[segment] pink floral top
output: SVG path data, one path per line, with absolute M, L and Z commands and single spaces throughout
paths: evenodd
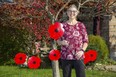
M 66 23 L 62 23 L 63 25 L 64 30 L 65 30 L 64 34 L 61 38 L 61 40 L 65 40 L 69 42 L 69 45 L 67 46 L 63 45 L 62 47 L 61 45 L 61 59 L 72 60 L 76 60 L 77 58 L 75 56 L 76 52 L 78 52 L 82 47 L 84 42 L 88 43 L 88 36 L 86 30 L 86 29 L 83 23 L 79 22 L 75 25 L 72 25 L 74 26 L 67 24 L 69 23 L 64 22 Z M 82 58 L 84 58 L 83 56 Z

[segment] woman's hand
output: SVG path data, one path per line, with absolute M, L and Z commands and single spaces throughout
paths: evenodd
M 62 43 L 62 45 L 64 45 L 68 46 L 69 44 L 69 42 L 65 40 L 63 40 Z
M 79 59 L 84 55 L 84 52 L 82 51 L 80 51 L 76 53 L 76 58 Z
M 60 40 L 57 40 L 58 45 L 61 45 L 62 44 Z
M 64 45 L 68 46 L 69 44 L 69 42 L 65 40 L 59 41 L 61 40 L 57 40 L 58 45 Z

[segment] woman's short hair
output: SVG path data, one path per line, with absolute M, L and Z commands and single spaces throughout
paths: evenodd
M 73 6 L 78 9 L 78 3 L 74 1 L 73 1 L 69 3 L 66 8 L 67 9 Z

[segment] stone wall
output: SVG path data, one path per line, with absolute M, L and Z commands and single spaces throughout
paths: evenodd
M 102 20 L 101 21 L 100 29 L 101 33 L 100 33 L 103 38 L 105 39 L 108 46 L 110 53 L 109 51 L 110 55 L 109 57 L 115 60 L 116 60 L 116 18 L 113 14 L 112 16 L 110 15 L 104 15 Z
M 113 14 L 112 17 L 112 18 L 109 22 L 109 36 L 110 50 L 110 57 L 115 60 L 116 60 L 116 18 Z

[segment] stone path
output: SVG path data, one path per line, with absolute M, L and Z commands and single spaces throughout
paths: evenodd
M 86 67 L 86 69 L 91 70 L 93 69 L 98 70 L 109 71 L 116 72 L 116 65 L 98 65 L 94 67 L 88 67 L 90 66 Z
M 105 66 L 106 70 L 115 71 L 116 73 L 116 65 L 108 65 L 110 66 Z

